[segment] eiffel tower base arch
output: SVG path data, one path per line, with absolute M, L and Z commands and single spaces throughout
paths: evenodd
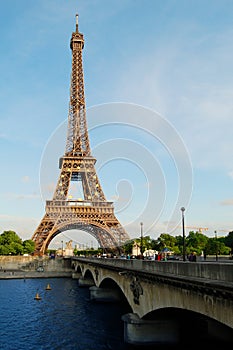
M 46 213 L 34 234 L 32 239 L 35 243 L 35 250 L 34 255 L 45 255 L 50 243 L 56 236 L 62 232 L 72 230 L 77 230 L 84 231 L 92 235 L 97 241 L 100 247 L 106 250 L 116 249 L 120 250 L 120 246 L 128 239 L 128 235 L 115 216 L 113 212 L 113 208 L 110 202 L 105 202 L 98 205 L 85 207 L 83 202 L 75 202 L 75 206 L 73 202 L 63 200 L 59 207 L 54 205 L 54 201 L 47 201 Z M 60 214 L 56 213 L 59 209 Z

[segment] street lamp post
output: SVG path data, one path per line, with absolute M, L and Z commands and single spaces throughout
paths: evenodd
M 142 256 L 143 254 L 143 222 L 140 223 L 141 229 L 141 237 L 140 252 Z
M 218 261 L 218 248 L 217 235 L 217 231 L 214 231 L 215 235 L 215 239 L 216 249 L 216 261 Z
M 119 234 L 119 254 L 121 255 L 122 254 L 121 241 L 121 231 Z
M 63 240 L 61 241 L 62 245 L 62 258 L 63 256 Z
M 182 228 L 183 242 L 182 241 L 183 245 L 183 261 L 186 261 L 185 246 L 185 231 L 184 218 L 184 214 L 185 208 L 183 207 L 181 208 L 182 216 Z

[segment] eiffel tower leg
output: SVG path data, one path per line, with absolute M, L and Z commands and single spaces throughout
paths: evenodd
M 44 255 L 48 246 L 50 242 L 48 242 L 48 237 L 52 230 L 53 230 L 55 223 L 55 221 L 50 218 L 46 213 L 34 234 L 32 238 L 32 239 L 35 243 L 35 248 L 34 255 Z

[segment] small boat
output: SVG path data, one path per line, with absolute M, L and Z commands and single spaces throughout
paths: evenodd
M 34 300 L 41 300 L 41 298 L 39 294 L 40 293 L 36 293 L 36 297 L 35 295 Z
M 50 284 L 47 284 L 46 288 L 44 289 L 48 290 L 51 290 L 51 288 Z

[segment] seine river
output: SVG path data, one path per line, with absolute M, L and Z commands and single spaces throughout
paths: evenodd
M 88 288 L 82 288 L 78 287 L 78 281 L 67 278 L 53 278 L 49 279 L 22 279 L 0 280 L 0 350 L 19 350 L 23 349 L 32 350 L 48 349 L 87 350 L 99 350 L 112 349 L 116 350 L 129 348 L 123 342 L 123 322 L 121 318 L 124 306 L 120 306 L 116 304 L 102 304 L 90 302 Z M 41 300 L 34 300 L 36 293 L 39 293 Z M 45 290 L 48 283 L 50 284 L 52 290 Z
M 88 288 L 82 288 L 78 287 L 78 281 L 67 278 L 58 278 L 42 279 L 22 279 L 0 280 L 0 350 L 39 350 L 43 349 L 56 350 L 121 350 L 136 349 L 133 346 L 127 345 L 123 342 L 123 322 L 121 319 L 121 315 L 129 312 L 126 305 L 120 304 L 114 304 L 94 303 L 89 300 L 89 292 Z M 41 300 L 34 300 L 36 293 L 39 293 Z M 181 349 L 192 348 L 190 343 Z M 48 284 L 51 286 L 51 290 L 45 290 Z M 159 349 L 159 347 L 154 347 L 154 349 Z

